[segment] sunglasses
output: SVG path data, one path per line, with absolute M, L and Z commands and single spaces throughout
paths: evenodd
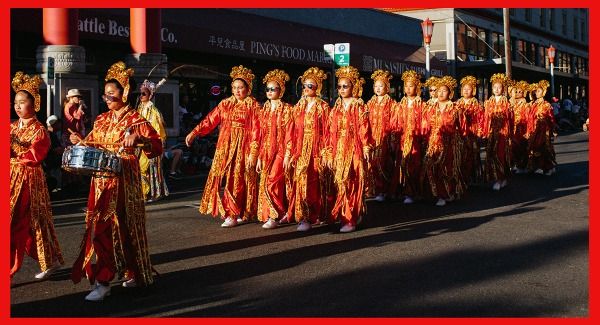
M 344 85 L 337 85 L 337 89 L 349 89 L 350 87 L 350 85 L 346 84 L 342 84 Z
M 115 96 L 107 95 L 102 95 L 102 97 L 103 101 L 108 102 L 108 101 L 113 102 L 120 100 L 120 98 Z
M 266 92 L 272 92 L 279 91 L 280 89 L 280 87 L 266 87 Z
M 303 84 L 302 86 L 303 88 L 307 88 L 313 90 L 311 89 L 316 89 L 317 86 L 314 84 L 306 83 L 308 84 Z
M 141 96 L 149 96 L 149 93 L 141 93 Z

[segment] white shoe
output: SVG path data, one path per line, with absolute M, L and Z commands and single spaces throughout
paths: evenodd
M 99 283 L 96 283 L 95 287 L 85 298 L 86 301 L 102 301 L 105 297 L 110 295 L 110 286 L 105 286 Z
M 501 189 L 501 184 L 498 180 L 497 182 L 495 182 L 492 188 L 493 190 L 498 191 Z
M 553 168 L 549 170 L 544 174 L 548 176 L 549 176 L 555 173 L 556 172 L 555 168 Z
M 51 267 L 47 269 L 48 270 L 36 274 L 35 277 L 36 279 L 41 280 L 48 278 L 50 275 L 60 268 L 60 266 L 55 264 Z
M 537 168 L 539 169 L 536 169 L 534 173 L 542 175 L 540 174 L 544 174 L 543 170 L 541 168 Z
M 414 202 L 412 198 L 408 196 L 407 195 L 403 202 L 405 204 L 412 204 Z
M 236 219 L 237 218 L 231 217 L 227 217 L 223 223 L 222 222 L 221 227 L 226 227 L 224 228 L 232 227 L 236 226 L 238 223 Z
M 244 219 L 242 217 L 238 217 L 236 220 L 238 224 L 244 223 Z
M 301 232 L 310 230 L 312 228 L 311 224 L 303 220 L 298 225 L 296 230 Z
M 279 224 L 283 224 L 290 223 L 290 217 L 287 213 L 279 220 Z
M 137 287 L 137 283 L 136 283 L 135 279 L 130 279 L 122 283 L 122 286 L 127 288 L 136 287 Z
M 385 201 L 385 197 L 384 194 L 380 194 L 378 195 L 373 199 L 378 202 L 383 202 Z
M 278 225 L 278 224 L 275 220 L 270 218 L 267 222 L 265 222 L 262 226 L 263 229 L 273 229 L 277 227 Z
M 355 230 L 355 226 L 350 223 L 346 223 L 345 225 L 341 227 L 340 232 L 343 233 L 353 232 Z
M 440 198 L 440 200 L 439 198 L 436 204 L 436 206 L 440 206 L 438 207 L 444 206 L 446 205 L 446 201 L 444 199 Z
M 505 179 L 504 181 L 503 179 L 500 183 L 501 188 L 505 187 L 507 184 L 507 180 Z

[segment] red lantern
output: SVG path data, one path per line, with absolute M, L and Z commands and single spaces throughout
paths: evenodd
M 551 44 L 549 48 L 547 48 L 547 53 L 549 60 L 549 61 L 552 65 L 554 62 L 556 51 L 556 50 Z
M 431 43 L 431 38 L 432 36 L 434 23 L 428 18 L 427 18 L 421 23 L 424 41 L 427 45 Z

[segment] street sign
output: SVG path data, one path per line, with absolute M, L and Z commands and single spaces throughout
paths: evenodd
M 336 43 L 335 46 L 335 50 L 334 54 L 335 58 L 335 61 L 338 66 L 348 66 L 350 63 L 350 43 Z
M 324 44 L 324 51 L 329 59 L 332 60 L 334 60 L 335 45 L 333 44 Z
M 54 79 L 54 58 L 52 57 L 48 57 L 47 66 L 47 79 L 50 80 Z

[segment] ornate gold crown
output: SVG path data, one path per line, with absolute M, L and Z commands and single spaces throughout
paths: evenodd
M 497 73 L 493 75 L 492 76 L 490 79 L 492 85 L 495 83 L 500 83 L 504 86 L 506 86 L 508 85 L 508 81 L 509 79 L 502 73 Z
M 473 96 L 477 95 L 476 94 L 477 88 L 478 83 L 479 85 L 479 81 L 473 76 L 469 75 L 464 77 L 460 80 L 461 88 L 461 90 L 464 85 L 469 85 L 472 87 L 473 91 Z
M 412 70 L 407 70 L 405 71 L 404 71 L 401 78 L 403 81 L 404 82 L 411 80 L 415 83 L 418 88 L 420 88 L 420 83 L 421 85 L 420 79 L 421 77 L 416 71 Z
M 267 83 L 271 81 L 273 81 L 277 82 L 281 89 L 280 95 L 280 99 L 283 95 L 285 91 L 285 86 L 286 82 L 290 80 L 290 78 L 288 74 L 284 71 L 283 70 L 275 69 L 276 70 L 269 71 L 265 76 L 263 79 L 263 83 Z
M 528 82 L 522 80 L 517 82 L 512 86 L 524 91 L 525 93 L 529 91 L 529 86 Z
M 252 90 L 252 83 L 255 77 L 253 73 L 252 74 L 252 70 L 247 68 L 242 65 L 240 65 L 232 68 L 230 75 L 232 79 L 232 81 L 236 79 L 241 79 L 245 81 L 249 88 L 249 92 L 253 91 Z
M 106 74 L 105 81 L 108 81 L 114 79 L 122 86 L 124 90 L 122 98 L 122 102 L 126 103 L 130 87 L 129 82 L 129 78 L 134 74 L 134 70 L 131 68 L 126 68 L 125 62 L 119 61 L 111 66 Z
M 388 88 L 389 90 L 390 85 L 390 81 L 393 77 L 389 71 L 379 69 L 375 71 L 374 71 L 371 77 L 374 81 L 380 80 L 384 82 Z
M 440 79 L 439 77 L 431 76 L 429 79 L 428 78 L 424 84 L 424 87 L 427 87 L 436 86 L 437 81 Z
M 327 79 L 327 77 L 326 73 L 322 70 L 316 67 L 312 67 L 307 70 L 304 73 L 301 78 L 302 83 L 303 83 L 308 79 L 313 79 L 317 84 L 317 93 L 319 96 L 321 95 L 322 87 L 323 80 Z
M 12 87 L 15 92 L 25 91 L 31 95 L 34 99 L 34 108 L 37 113 L 40 109 L 41 102 L 39 92 L 39 86 L 42 82 L 41 78 L 37 75 L 30 76 L 26 74 L 25 75 L 22 71 L 18 71 L 13 78 L 11 83 Z
M 349 79 L 353 86 L 352 91 L 352 97 L 359 97 L 358 94 L 360 91 L 362 94 L 362 87 L 360 83 L 360 75 L 357 69 L 351 66 L 345 66 L 337 69 L 335 74 L 338 79 L 345 78 Z
M 457 86 L 457 80 L 450 76 L 444 76 L 441 78 L 436 78 L 438 79 L 434 81 L 436 83 L 434 83 L 438 88 L 442 86 L 446 86 L 450 92 L 450 95 L 449 97 L 451 100 L 454 94 L 454 91 Z
M 541 80 L 536 84 L 538 84 L 538 88 L 540 88 L 546 90 L 550 85 L 550 83 L 546 80 Z

